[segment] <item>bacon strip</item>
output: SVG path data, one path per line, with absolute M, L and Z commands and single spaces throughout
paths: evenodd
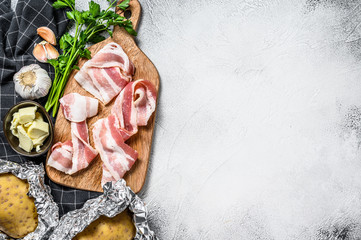
M 88 118 L 92 117 L 96 115 L 98 111 L 98 100 L 95 99 L 90 97 L 83 96 L 77 93 L 71 93 L 62 97 L 59 101 L 63 110 L 64 115 L 67 120 L 74 122 L 82 122 L 86 120 Z
M 52 167 L 60 171 L 67 173 L 71 171 L 72 169 L 72 165 L 73 147 L 72 142 L 69 140 L 63 143 L 59 142 L 53 145 L 52 149 L 52 153 L 49 158 L 47 164 Z
M 130 169 L 138 157 L 138 153 L 133 149 L 129 145 L 125 144 L 120 131 L 118 121 L 115 115 L 111 114 L 106 118 L 100 119 L 94 124 L 93 133 L 94 144 L 96 149 L 97 149 L 103 162 L 103 171 L 102 184 L 104 184 L 108 181 L 114 181 L 118 180 L 123 177 L 126 172 Z
M 60 101 L 64 114 L 65 118 L 71 121 L 71 131 L 72 141 L 69 140 L 63 143 L 58 143 L 53 146 L 51 154 L 48 161 L 49 165 L 67 174 L 72 174 L 87 167 L 90 163 L 97 155 L 97 151 L 89 145 L 89 140 L 88 129 L 86 119 L 97 114 L 98 110 L 98 100 L 88 97 L 82 96 L 76 93 L 70 93 L 63 97 Z
M 135 69 L 133 64 L 123 50 L 121 46 L 113 42 L 108 44 L 102 49 L 90 60 L 86 62 L 78 73 L 74 77 L 77 82 L 86 90 L 105 104 L 109 103 L 126 85 L 132 79 Z
M 111 173 L 106 167 L 103 162 L 102 167 L 103 171 L 102 172 L 101 187 L 102 186 L 106 183 L 109 182 L 116 182 L 117 180 L 113 177 Z
M 72 168 L 72 170 L 67 174 L 72 174 L 78 171 L 87 167 L 90 163 L 97 155 L 98 154 L 96 150 L 90 146 L 89 142 L 88 129 L 86 122 L 87 121 L 84 121 L 79 123 L 71 122 L 72 143 L 73 147 Z
M 111 181 L 115 181 L 123 177 L 126 172 L 129 171 L 136 160 L 138 155 L 136 151 L 123 142 L 126 140 L 138 131 L 138 126 L 145 126 L 155 109 L 156 101 L 156 90 L 153 84 L 146 80 L 137 80 L 128 84 L 119 95 L 115 102 L 110 115 L 106 118 L 98 120 L 94 125 L 93 132 L 93 136 L 95 147 L 98 151 L 103 162 L 103 175 L 101 184 L 103 185 L 107 182 Z
M 156 90 L 153 84 L 147 80 L 140 79 L 136 81 L 129 83 L 119 95 L 116 100 L 112 109 L 112 114 L 116 115 L 119 121 L 123 139 L 126 140 L 131 136 L 135 134 L 138 130 L 138 126 L 146 126 L 149 119 L 155 109 L 156 103 L 156 99 L 157 95 Z

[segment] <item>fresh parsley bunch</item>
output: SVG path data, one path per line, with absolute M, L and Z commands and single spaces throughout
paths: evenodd
M 73 69 L 80 69 L 77 65 L 79 57 L 90 59 L 92 54 L 85 47 L 87 43 L 98 43 L 106 38 L 100 34 L 106 31 L 112 36 L 112 31 L 109 26 L 117 26 L 124 27 L 126 31 L 132 35 L 137 35 L 136 31 L 133 28 L 132 22 L 124 17 L 119 15 L 110 9 L 115 6 L 124 11 L 129 7 L 129 0 L 124 0 L 117 5 L 117 0 L 108 0 L 110 3 L 109 7 L 105 10 L 100 10 L 100 5 L 91 0 L 89 3 L 89 10 L 85 11 L 79 11 L 75 9 L 75 0 L 58 0 L 52 4 L 54 8 L 67 8 L 70 10 L 66 12 L 68 18 L 74 21 L 75 25 L 75 35 L 71 36 L 68 31 L 59 40 L 60 49 L 63 51 L 57 59 L 47 60 L 55 68 L 55 76 L 45 107 L 48 112 L 52 109 L 52 115 L 55 116 L 59 107 L 59 100 L 63 95 L 65 86 L 70 74 Z

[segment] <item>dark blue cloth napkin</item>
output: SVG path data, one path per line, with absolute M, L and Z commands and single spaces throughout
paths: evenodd
M 3 119 L 7 111 L 15 104 L 23 99 L 15 93 L 13 79 L 13 75 L 22 67 L 34 63 L 38 64 L 47 71 L 52 79 L 54 78 L 54 72 L 52 66 L 38 62 L 32 55 L 34 44 L 38 43 L 43 40 L 37 34 L 37 27 L 46 26 L 52 29 L 58 39 L 67 29 L 68 21 L 64 10 L 57 10 L 52 7 L 52 1 L 44 0 L 18 0 L 15 11 L 11 10 L 11 0 L 0 0 L 0 120 L 0 158 L 20 163 L 27 161 L 34 161 L 37 163 L 45 163 L 45 155 L 36 159 L 32 158 L 27 158 L 19 155 L 11 149 L 5 138 L 3 130 Z M 82 207 L 83 203 L 90 198 L 97 197 L 99 193 L 76 190 L 71 188 L 67 188 L 54 183 L 46 177 L 46 183 L 51 187 L 54 200 L 59 204 L 60 216 L 71 210 Z M 37 100 L 39 103 L 44 104 L 47 98 Z

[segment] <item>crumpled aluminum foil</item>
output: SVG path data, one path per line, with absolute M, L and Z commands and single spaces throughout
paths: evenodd
M 109 182 L 103 186 L 104 194 L 96 198 L 88 200 L 81 209 L 78 209 L 67 213 L 61 218 L 59 224 L 49 238 L 51 240 L 57 240 L 61 239 L 66 240 L 70 240 L 85 229 L 88 225 L 103 215 L 109 217 L 113 217 L 122 212 L 128 207 L 131 212 L 133 212 L 133 219 L 136 229 L 136 235 L 133 239 L 140 240 L 157 240 L 157 239 L 153 231 L 151 231 L 148 225 L 147 218 L 148 213 L 144 203 L 142 201 L 130 188 L 126 186 L 126 183 L 122 178 L 115 183 Z
M 45 172 L 42 164 L 36 165 L 31 162 L 20 164 L 0 159 L 0 173 L 11 173 L 20 179 L 27 180 L 29 184 L 29 190 L 28 195 L 34 198 L 34 202 L 37 210 L 38 216 L 38 225 L 34 232 L 30 233 L 23 238 L 25 240 L 34 240 L 47 239 L 49 231 L 54 227 L 58 225 L 59 220 L 59 216 L 58 214 L 59 210 L 57 204 L 54 202 L 50 192 L 50 187 L 44 184 L 44 178 Z M 0 240 L 7 239 L 12 239 L 3 233 L 0 233 Z

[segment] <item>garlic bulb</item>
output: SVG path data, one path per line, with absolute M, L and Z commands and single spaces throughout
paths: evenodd
M 37 99 L 43 97 L 47 95 L 51 86 L 51 80 L 47 72 L 43 69 L 37 64 L 31 64 L 23 67 L 14 75 L 13 80 L 15 84 L 15 90 L 22 98 L 27 99 L 32 99 L 30 100 Z

